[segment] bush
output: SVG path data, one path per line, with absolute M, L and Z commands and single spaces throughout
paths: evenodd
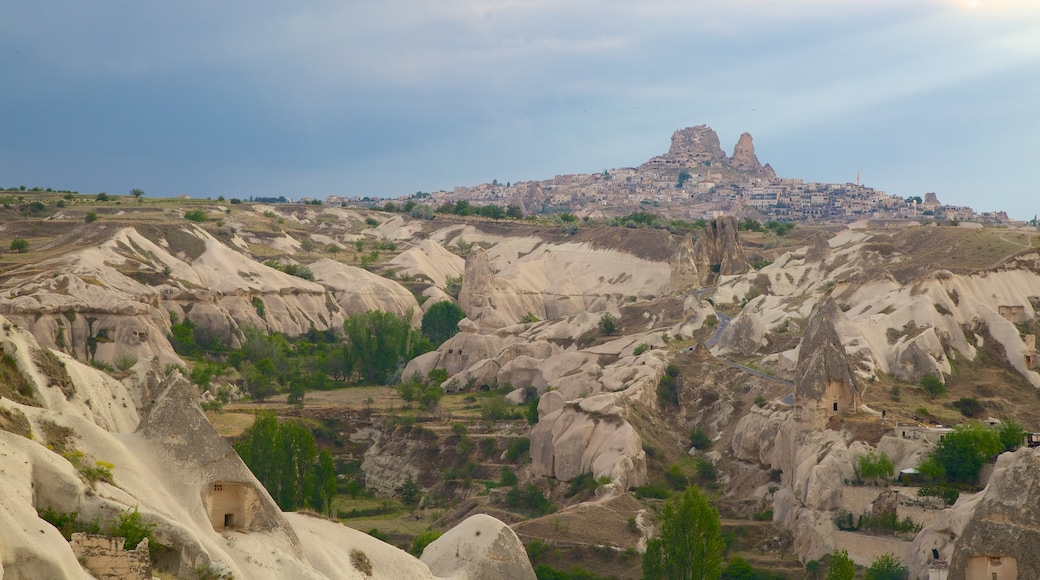
M 206 221 L 206 212 L 201 209 L 197 209 L 193 210 L 189 210 L 184 213 L 184 218 L 189 220 L 193 222 L 200 223 Z
M 534 517 L 539 517 L 551 513 L 556 510 L 556 506 L 550 502 L 537 486 L 532 483 L 527 485 L 522 491 L 518 486 L 512 487 L 505 497 L 505 506 L 522 511 Z
M 640 343 L 633 351 L 633 356 L 638 356 L 642 354 L 651 348 L 648 343 Z
M 1014 451 L 1022 445 L 1027 434 L 1021 423 L 1011 420 L 1004 423 L 999 433 L 1000 440 L 1004 446 L 1006 451 Z
M 425 548 L 431 543 L 437 539 L 443 534 L 439 531 L 431 530 L 427 530 L 414 537 L 411 546 L 410 552 L 417 557 L 421 556 Z
M 127 550 L 133 550 L 143 539 L 148 538 L 152 544 L 152 533 L 156 524 L 146 521 L 139 512 L 137 506 L 130 511 L 122 512 L 118 517 L 114 526 L 109 529 L 109 535 L 115 537 L 121 537 L 125 538 L 124 548 Z
M 512 463 L 517 463 L 521 462 L 525 454 L 529 452 L 530 448 L 530 438 L 522 437 L 509 442 L 504 458 Z
M 639 499 L 649 498 L 656 499 L 667 499 L 670 495 L 670 491 L 659 486 L 649 485 L 643 486 L 636 489 L 636 498 Z
M 17 238 L 11 242 L 10 246 L 10 250 L 15 252 L 22 253 L 26 253 L 29 248 L 29 243 L 25 239 Z
M 611 313 L 605 313 L 599 318 L 598 327 L 601 333 L 607 336 L 611 336 L 618 330 L 617 319 Z
M 918 488 L 917 495 L 920 497 L 938 497 L 942 499 L 946 505 L 953 505 L 959 496 L 960 491 L 954 487 L 942 485 L 936 486 L 923 486 Z
M 886 553 L 875 559 L 867 570 L 864 576 L 864 580 L 902 580 L 906 578 L 907 574 L 907 569 L 892 553 Z
M 86 213 L 84 220 L 87 223 L 91 223 L 97 220 L 99 215 L 95 212 L 91 211 Z
M 983 412 L 983 408 L 980 402 L 975 398 L 961 398 L 951 404 L 952 406 L 961 412 L 966 417 L 972 418 L 978 416 Z
M 702 450 L 710 448 L 713 442 L 711 438 L 702 430 L 698 427 L 691 432 L 689 437 L 691 445 L 694 449 Z

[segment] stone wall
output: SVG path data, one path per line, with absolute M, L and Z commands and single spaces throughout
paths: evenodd
M 125 538 L 81 533 L 73 533 L 71 544 L 74 554 L 84 567 L 100 580 L 150 580 L 152 576 L 148 544 L 148 540 L 144 539 L 134 550 L 124 550 Z

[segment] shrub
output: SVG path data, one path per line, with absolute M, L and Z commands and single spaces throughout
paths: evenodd
M 373 572 L 373 567 L 371 562 L 363 551 L 353 548 L 350 552 L 350 561 L 352 566 L 357 570 L 366 576 L 371 576 Z M 384 541 L 389 541 L 388 537 Z
M 127 371 L 137 364 L 138 360 L 137 358 L 130 355 L 124 353 L 117 357 L 115 364 L 116 368 L 121 371 Z
M 710 448 L 713 442 L 711 438 L 702 430 L 698 427 L 691 432 L 689 437 L 691 445 L 694 449 L 702 450 Z
M 508 466 L 502 466 L 500 474 L 499 485 L 504 487 L 513 486 L 518 483 L 518 478 L 514 470 Z
M 184 213 L 184 218 L 189 220 L 193 222 L 200 223 L 206 221 L 206 212 L 201 209 L 197 209 L 193 210 L 189 210 Z
M 966 417 L 972 418 L 980 415 L 983 411 L 982 404 L 975 398 L 961 398 L 951 404 L 952 406 L 961 412 Z
M 539 488 L 532 483 L 527 485 L 522 491 L 518 486 L 514 486 L 506 495 L 505 499 L 505 503 L 508 507 L 520 510 L 536 517 L 548 514 L 556 510 L 556 506 L 550 502 Z
M 15 238 L 10 245 L 10 250 L 15 252 L 22 253 L 26 253 L 29 248 L 29 243 L 25 239 L 19 238 Z
M 136 506 L 132 510 L 120 513 L 114 525 L 109 530 L 109 535 L 115 537 L 121 537 L 125 538 L 124 548 L 128 550 L 133 550 L 143 539 L 148 538 L 152 544 L 152 533 L 155 528 L 155 524 L 147 521 L 143 517 Z
M 414 537 L 411 546 L 410 552 L 417 557 L 421 556 L 425 548 L 431 543 L 437 539 L 443 534 L 439 531 L 433 530 L 427 530 Z
M 84 220 L 87 223 L 91 223 L 97 220 L 99 215 L 95 212 L 91 211 L 86 213 Z
M 530 438 L 522 437 L 509 442 L 505 455 L 505 458 L 512 463 L 516 463 L 520 462 L 525 454 L 529 452 L 530 448 Z
M 598 327 L 601 333 L 607 336 L 613 335 L 618 329 L 616 317 L 609 313 L 605 313 L 599 318 Z
M 648 343 L 640 343 L 633 351 L 634 356 L 639 356 L 651 348 Z
M 864 580 L 903 580 L 907 574 L 907 569 L 892 553 L 886 553 L 875 559 L 867 570 L 864 576 Z
M 1026 433 L 1021 423 L 1011 420 L 1004 423 L 999 433 L 1000 440 L 1004 446 L 1006 451 L 1014 451 L 1023 444 Z

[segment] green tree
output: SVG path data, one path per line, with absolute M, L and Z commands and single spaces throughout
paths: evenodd
M 875 559 L 867 570 L 864 577 L 865 580 L 905 580 L 907 576 L 907 569 L 892 553 L 886 553 Z
M 926 375 L 921 378 L 920 383 L 929 395 L 932 400 L 946 393 L 947 389 L 942 380 L 932 375 Z
M 417 506 L 421 497 L 422 491 L 410 473 L 406 477 L 405 481 L 396 490 L 401 500 L 406 506 L 411 507 Z
M 134 188 L 130 190 L 130 194 L 137 199 L 138 203 L 140 203 L 142 198 L 145 194 L 144 190 L 138 188 Z
M 689 180 L 692 176 L 688 171 L 682 170 L 678 175 L 676 186 L 676 188 L 682 188 L 685 182 Z
M 878 479 L 891 478 L 894 473 L 894 464 L 884 451 L 878 451 L 872 450 L 867 453 L 857 456 L 857 469 L 859 477 L 876 483 Z
M 313 434 L 306 428 L 292 421 L 279 422 L 273 412 L 258 413 L 254 423 L 234 446 L 239 455 L 257 478 L 265 487 L 282 510 L 293 511 L 307 505 L 319 511 L 327 510 L 334 492 L 334 473 L 331 477 L 333 487 L 329 487 L 329 473 L 335 471 L 330 462 L 331 456 L 319 459 Z
M 465 312 L 456 304 L 446 300 L 442 300 L 435 303 L 427 310 L 422 319 L 421 328 L 422 332 L 434 346 L 438 346 L 459 332 L 457 324 L 465 317 Z
M 276 381 L 277 371 L 271 359 L 265 358 L 255 363 L 248 361 L 242 363 L 241 373 L 243 386 L 253 399 L 261 403 L 268 397 L 277 392 L 277 385 Z
M 609 336 L 613 335 L 618 329 L 616 317 L 609 313 L 604 313 L 599 320 L 598 327 L 602 334 Z
M 432 346 L 419 330 L 411 328 L 409 321 L 412 315 L 410 310 L 403 317 L 392 313 L 372 310 L 349 318 L 344 322 L 344 330 L 350 350 L 350 357 L 361 374 L 363 380 L 371 384 L 387 384 L 397 366 L 424 352 L 431 350 Z
M 334 460 L 330 452 L 323 449 L 319 454 L 315 470 L 314 484 L 312 490 L 311 498 L 309 502 L 313 509 L 328 516 L 332 516 L 334 511 L 333 500 L 337 491 L 337 483 Z
M 10 250 L 20 253 L 26 253 L 29 248 L 29 243 L 25 239 L 19 238 L 15 238 L 10 245 Z
M 95 212 L 91 211 L 87 212 L 84 219 L 85 223 L 91 223 L 97 220 L 99 215 Z
M 855 564 L 848 555 L 847 550 L 836 551 L 833 554 L 826 580 L 853 580 L 855 577 Z
M 1009 420 L 1003 424 L 999 432 L 999 437 L 1004 447 L 1005 451 L 1013 451 L 1021 446 L 1027 433 L 1020 422 L 1013 420 Z
M 643 560 L 643 580 L 669 579 L 674 580 L 697 580 L 718 579 L 721 574 L 725 544 L 721 536 L 721 524 L 718 512 L 709 505 L 696 486 L 687 487 L 682 499 L 666 504 L 662 511 L 661 532 L 660 537 L 649 540 Z
M 998 433 L 978 423 L 969 424 L 957 426 L 939 442 L 919 469 L 925 475 L 934 479 L 945 479 L 960 483 L 974 483 L 984 463 L 1004 450 L 1004 446 Z

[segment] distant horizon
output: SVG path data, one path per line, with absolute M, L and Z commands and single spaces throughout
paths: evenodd
M 1040 150 L 1040 116 L 1033 110 L 1040 85 L 1040 2 L 1013 0 L 791 0 L 677 1 L 590 4 L 573 0 L 525 3 L 464 0 L 362 4 L 310 0 L 289 4 L 272 1 L 172 4 L 9 0 L 0 23 L 0 64 L 8 89 L 0 93 L 0 183 L 112 193 L 138 187 L 159 196 L 363 196 L 385 198 L 492 182 L 541 181 L 558 175 L 634 166 L 666 151 L 672 131 L 703 123 L 715 129 L 727 154 L 743 131 L 754 135 L 758 157 L 781 176 L 828 183 L 862 183 L 902 198 L 934 192 L 945 205 L 969 205 L 979 212 L 1005 211 L 1023 221 L 1040 214 L 1034 155 Z

